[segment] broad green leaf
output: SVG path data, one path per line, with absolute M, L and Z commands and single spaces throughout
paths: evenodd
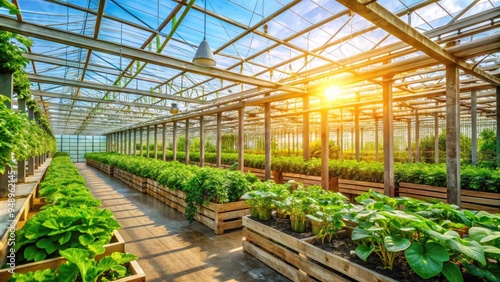
M 469 230 L 469 238 L 470 238 L 475 241 L 480 242 L 483 238 L 492 234 L 492 231 L 486 228 L 480 227 L 471 227 Z
M 101 254 L 103 254 L 106 250 L 103 245 L 102 242 L 98 241 L 94 242 L 92 242 L 92 243 L 86 246 L 93 256 Z
M 113 252 L 111 256 L 119 265 L 130 262 L 138 259 L 138 257 L 136 255 L 124 253 L 117 252 Z
M 58 241 L 60 245 L 64 245 L 65 243 L 69 242 L 69 241 L 71 238 L 72 232 L 68 231 L 63 234 L 62 235 L 58 240 Z
M 373 244 L 369 245 L 371 246 L 361 245 L 359 245 L 355 250 L 356 255 L 362 259 L 362 260 L 366 261 L 369 256 L 374 250 L 375 248 Z
M 33 246 L 29 246 L 25 249 L 23 254 L 25 259 L 28 261 L 34 260 L 38 252 L 40 252 L 36 246 L 32 245 Z
M 84 246 L 86 246 L 93 242 L 95 240 L 94 236 L 93 236 L 89 234 L 83 234 L 79 236 L 79 242 Z
M 60 266 L 59 270 L 58 281 L 61 282 L 75 282 L 79 273 L 79 269 L 75 263 L 68 262 Z
M 406 249 L 405 254 L 406 259 L 411 268 L 421 277 L 425 279 L 428 279 L 437 275 L 442 271 L 443 266 L 443 262 L 448 261 L 449 257 L 448 253 L 444 247 L 439 244 L 431 242 L 426 244 L 425 247 L 421 244 L 417 242 L 413 242 L 410 247 Z
M 456 251 L 465 255 L 470 258 L 475 260 L 479 262 L 483 265 L 485 265 L 486 261 L 484 253 L 482 247 L 478 242 L 474 241 L 456 238 L 453 240 L 449 240 L 448 243 L 451 248 Z
M 483 278 L 484 276 L 484 272 L 479 268 L 472 264 L 465 262 L 463 265 L 468 273 L 479 278 Z
M 43 252 L 39 252 L 41 251 L 37 252 L 34 258 L 35 263 L 36 262 L 41 261 L 45 259 L 46 259 L 47 255 L 47 253 Z
M 117 277 L 121 278 L 126 276 L 128 271 L 126 267 L 121 265 L 116 265 L 112 267 L 112 270 L 116 272 L 117 276 Z
M 351 238 L 354 241 L 363 239 L 373 237 L 370 233 L 363 229 L 359 228 L 355 228 L 352 233 Z
M 411 244 L 411 242 L 406 238 L 395 238 L 392 236 L 386 236 L 384 239 L 384 244 L 388 251 L 391 252 L 399 252 L 404 250 L 408 248 Z
M 480 243 L 485 243 L 493 241 L 499 238 L 500 238 L 500 232 L 494 232 L 492 235 L 486 236 L 481 239 Z
M 483 250 L 486 256 L 487 257 L 495 259 L 498 261 L 500 260 L 500 248 L 493 246 L 487 245 L 483 245 Z
M 57 230 L 60 228 L 58 223 L 56 219 L 54 218 L 50 218 L 42 223 L 42 226 L 52 229 Z
M 461 270 L 459 266 L 450 262 L 446 261 L 445 263 L 444 261 L 442 272 L 445 277 L 448 281 L 459 282 L 464 282 L 463 277 Z
M 49 254 L 53 253 L 54 251 L 58 249 L 59 245 L 55 244 L 53 241 L 48 238 L 42 238 L 36 242 L 36 246 L 41 249 L 45 249 L 48 255 Z
M 110 256 L 107 256 L 103 258 L 98 262 L 96 267 L 98 272 L 102 272 L 106 271 L 112 267 L 118 264 L 117 261 Z

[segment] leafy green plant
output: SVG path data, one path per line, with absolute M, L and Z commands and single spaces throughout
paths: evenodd
M 58 256 L 60 251 L 72 247 L 76 247 L 87 249 L 94 254 L 99 254 L 104 252 L 104 245 L 109 243 L 111 239 L 113 231 L 120 228 L 118 222 L 113 218 L 113 214 L 107 209 L 102 210 L 94 207 L 80 208 L 76 207 L 63 207 L 50 205 L 28 220 L 22 228 L 16 231 L 16 235 L 15 250 L 20 263 L 34 261 L 38 261 L 53 257 Z
M 316 223 L 320 228 L 316 233 L 314 229 L 312 233 L 316 235 L 324 242 L 326 238 L 330 239 L 336 235 L 339 230 L 346 226 L 344 219 L 346 214 L 350 211 L 353 206 L 345 196 L 340 193 L 336 193 L 329 191 L 319 196 L 316 200 L 316 204 L 310 209 L 316 211 L 312 214 L 308 214 L 305 216 L 311 220 L 312 228 Z

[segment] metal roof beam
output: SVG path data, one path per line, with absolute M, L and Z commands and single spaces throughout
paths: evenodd
M 111 104 L 109 103 L 142 108 L 151 108 L 168 111 L 170 107 L 168 106 L 164 106 L 149 104 L 140 103 L 115 100 L 105 100 L 97 98 L 81 96 L 77 96 L 65 94 L 55 93 L 54 93 L 35 90 L 31 91 L 33 95 L 38 96 L 54 98 L 67 99 L 88 102 L 102 103 Z
M 471 65 L 456 57 L 433 41 L 403 21 L 397 16 L 387 10 L 381 5 L 375 1 L 369 0 L 337 0 L 337 1 L 374 24 L 385 30 L 402 41 L 425 53 L 425 54 L 446 65 L 451 64 L 456 64 L 459 68 L 468 73 L 500 87 L 500 79 L 489 74 L 480 69 L 476 69 Z
M 39 25 L 30 23 L 21 23 L 11 18 L 4 16 L 0 16 L 0 29 L 24 35 L 51 41 L 59 43 L 97 51 L 124 57 L 174 69 L 190 72 L 211 77 L 220 78 L 225 80 L 238 82 L 278 90 L 305 93 L 305 89 L 301 88 L 283 85 L 279 83 L 275 83 L 260 79 L 243 75 L 228 71 L 215 68 L 208 68 L 196 66 L 192 63 L 164 55 L 146 51 L 98 39 L 94 39 L 90 37 Z M 196 103 L 202 103 L 201 100 Z
M 108 91 L 120 93 L 126 93 L 151 97 L 163 99 L 167 99 L 192 103 L 201 104 L 203 103 L 203 101 L 191 98 L 178 96 L 167 94 L 163 94 L 142 90 L 127 88 L 122 88 L 117 86 L 100 84 L 91 82 L 72 80 L 53 77 L 33 74 L 28 74 L 28 77 L 31 82 L 37 82 L 44 83 L 61 85 L 66 86 L 78 87 L 91 89 Z

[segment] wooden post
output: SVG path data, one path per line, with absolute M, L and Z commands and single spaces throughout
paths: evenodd
M 379 160 L 379 132 L 378 126 L 379 128 L 378 122 L 378 118 L 375 118 L 375 161 L 378 162 Z
M 154 125 L 154 158 L 157 159 L 158 159 L 158 149 L 157 151 L 158 145 L 158 125 Z
M 238 160 L 238 166 L 241 172 L 244 172 L 244 109 L 243 107 L 238 109 Z
M 189 165 L 190 156 L 189 155 L 189 149 L 190 145 L 189 138 L 189 119 L 186 119 L 185 130 L 185 164 L 188 165 Z
M 496 130 L 496 147 L 497 157 L 496 161 L 497 165 L 497 168 L 500 168 L 500 86 L 497 86 L 496 89 L 496 117 L 497 121 Z
M 420 125 L 419 114 L 417 110 L 415 113 L 415 141 L 416 145 L 415 150 L 415 162 L 419 162 L 420 160 L 419 142 L 420 138 Z
M 28 159 L 28 173 L 27 171 L 28 176 L 34 175 L 35 169 L 35 158 L 34 156 Z M 34 120 L 34 109 L 29 107 L 28 108 L 28 119 L 30 120 Z
M 303 156 L 304 160 L 309 160 L 310 156 L 310 119 L 309 121 L 310 116 L 309 112 L 304 112 L 303 117 L 303 128 L 302 132 L 303 150 Z M 303 109 L 304 111 L 309 110 L 310 103 L 308 94 L 303 95 Z
M 141 127 L 140 130 L 139 134 L 140 134 L 139 138 L 140 148 L 140 155 L 142 158 L 143 154 L 143 127 Z
M 265 153 L 265 180 L 267 180 L 271 179 L 271 142 L 272 144 L 271 137 L 271 121 L 270 108 L 270 104 L 269 102 L 264 104 L 264 125 Z
M 360 162 L 360 134 L 359 115 L 359 107 L 357 106 L 355 107 L 354 108 L 354 121 L 355 141 L 355 153 L 356 161 Z M 356 95 L 359 97 L 359 94 Z
M 135 144 L 132 144 L 132 129 L 129 129 L 128 132 L 128 139 L 129 137 L 128 144 L 129 144 L 128 149 L 128 155 L 132 155 L 132 146 L 136 147 L 135 146 Z
M 17 175 L 19 184 L 20 183 L 22 183 L 26 182 L 26 160 L 22 159 L 24 160 L 17 160 L 17 165 L 18 175 Z M 25 113 L 26 111 L 26 100 L 24 99 L 18 99 L 18 109 L 21 113 Z
M 167 144 L 166 133 L 167 127 L 166 123 L 163 124 L 162 133 L 162 160 L 165 161 L 166 161 L 166 142 Z
M 456 65 L 447 65 L 446 68 L 446 169 L 447 191 L 447 202 L 450 204 L 454 204 L 460 206 L 461 199 L 460 198 L 460 108 L 459 73 Z
M 435 163 L 439 163 L 439 127 L 438 113 L 435 113 L 434 116 L 434 137 L 435 135 L 434 144 L 434 161 Z M 437 101 L 436 104 L 437 105 L 438 105 Z
M 471 93 L 471 144 L 471 161 L 473 166 L 477 166 L 477 90 L 473 90 Z
M 411 123 L 411 119 L 408 119 L 407 122 L 407 134 L 408 158 L 408 163 L 412 163 L 412 148 Z
M 150 128 L 149 124 L 146 128 L 146 157 L 149 158 L 150 156 Z
M 329 111 L 325 100 L 323 100 L 323 107 L 321 111 L 321 185 L 324 190 L 329 190 L 329 140 L 328 119 L 328 115 Z
M 173 141 L 173 149 L 172 147 L 173 153 L 173 160 L 176 161 L 177 159 L 177 140 L 176 135 L 177 127 L 177 123 L 175 120 L 173 123 L 173 137 L 172 135 Z
M 221 162 L 222 144 L 222 136 L 221 132 L 222 126 L 222 113 L 218 111 L 217 116 L 216 143 L 216 164 L 219 169 L 221 166 Z
M 5 102 L 6 107 L 10 109 L 13 107 L 11 102 L 13 97 L 13 75 L 10 73 L 6 73 L 4 74 L 0 74 L 0 95 L 6 96 L 10 100 Z M 14 173 L 12 168 L 8 165 L 7 165 L 3 174 L 0 174 L 0 197 L 4 197 L 6 198 L 9 193 L 8 189 L 9 183 L 12 183 L 8 177 Z
M 339 124 L 340 130 L 340 135 L 339 152 L 339 158 L 342 162 L 343 160 L 343 149 L 344 145 L 343 136 L 343 111 L 341 107 L 340 112 L 340 126 Z
M 204 165 L 205 151 L 204 153 L 205 148 L 204 143 L 204 117 L 202 114 L 199 119 L 200 127 L 200 167 L 203 167 Z
M 137 128 L 134 128 L 133 131 L 134 132 L 133 137 L 133 156 L 136 156 L 137 154 Z
M 395 196 L 394 176 L 394 172 L 393 131 L 393 104 L 392 81 L 392 76 L 383 76 L 383 124 L 384 136 L 383 141 L 384 151 L 384 194 L 391 197 Z

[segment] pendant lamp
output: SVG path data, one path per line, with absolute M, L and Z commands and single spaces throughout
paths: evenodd
M 180 110 L 178 106 L 177 103 L 172 103 L 170 109 L 170 113 L 173 114 L 177 114 L 181 111 Z
M 202 41 L 200 44 L 192 61 L 195 65 L 202 67 L 214 67 L 216 64 L 213 54 L 206 39 L 206 6 L 207 0 L 205 0 L 204 3 L 204 36 Z

